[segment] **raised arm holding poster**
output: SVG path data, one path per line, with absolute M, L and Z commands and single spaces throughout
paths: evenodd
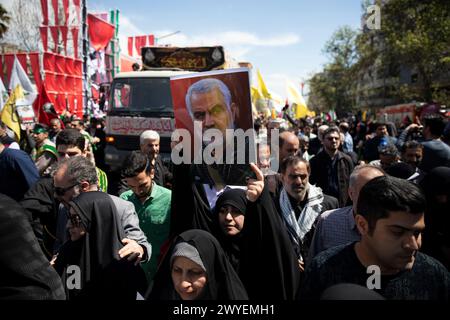
M 202 182 L 214 185 L 219 190 L 228 185 L 246 185 L 246 178 L 253 175 L 248 163 L 256 161 L 255 144 L 251 106 L 251 101 L 248 69 L 241 68 L 190 74 L 171 78 L 171 89 L 174 108 L 176 129 L 173 140 L 182 141 L 172 150 L 172 160 L 175 164 L 186 163 L 193 163 L 198 166 Z

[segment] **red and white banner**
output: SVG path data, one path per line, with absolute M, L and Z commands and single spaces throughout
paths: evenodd
M 58 51 L 58 45 L 59 39 L 58 26 L 51 26 L 49 27 L 54 43 L 54 50 L 53 50 L 56 54 Z
M 58 0 L 53 0 L 51 1 L 54 13 L 54 25 L 59 25 L 59 19 L 58 4 Z
M 68 26 L 66 25 L 68 25 L 69 13 L 69 0 L 62 0 L 63 6 L 64 18 L 65 16 L 64 25 Z
M 48 27 L 46 26 L 40 26 L 40 33 L 43 45 L 44 52 L 48 51 Z
M 72 36 L 73 38 L 74 56 L 77 60 L 78 56 L 78 27 L 75 27 L 71 29 Z
M 81 23 L 80 14 L 80 9 L 81 11 L 80 4 L 80 0 L 73 0 L 73 4 L 74 4 L 77 16 L 77 19 L 78 23 Z
M 59 29 L 61 33 L 62 37 L 62 39 L 64 47 L 64 51 L 67 56 L 67 43 L 68 27 L 66 26 L 59 26 Z
M 141 52 L 141 48 L 146 46 L 146 44 L 147 36 L 138 36 L 136 37 L 135 38 L 135 45 L 136 51 L 138 56 L 140 56 Z
M 44 25 L 48 25 L 49 24 L 48 15 L 48 0 L 40 0 L 42 12 L 43 18 L 42 24 Z
M 147 36 L 142 36 L 128 37 L 128 55 L 132 57 L 140 56 L 141 54 L 141 48 L 147 46 L 154 46 L 155 44 L 155 36 L 153 35 L 149 35 Z M 134 55 L 134 49 L 136 50 Z
M 30 53 L 28 54 L 31 64 L 31 66 L 35 82 L 39 92 L 40 89 L 42 84 L 42 82 L 40 73 L 39 54 L 37 53 Z

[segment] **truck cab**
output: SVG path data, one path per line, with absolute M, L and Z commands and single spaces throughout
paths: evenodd
M 111 87 L 109 107 L 106 119 L 106 136 L 105 161 L 112 171 L 119 169 L 128 153 L 134 150 L 139 150 L 139 135 L 146 130 L 156 130 L 160 135 L 160 153 L 164 161 L 170 156 L 170 143 L 171 135 L 175 128 L 173 107 L 170 89 L 170 77 L 188 73 L 184 71 L 138 71 L 132 72 L 119 73 L 115 78 Z

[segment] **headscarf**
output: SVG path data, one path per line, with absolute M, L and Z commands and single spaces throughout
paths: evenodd
M 217 234 L 214 234 L 224 250 L 230 262 L 236 271 L 239 273 L 240 267 L 240 262 L 242 239 L 242 231 L 238 234 L 234 236 L 225 235 L 219 224 L 219 213 L 221 208 L 230 204 L 245 216 L 247 212 L 247 204 L 248 202 L 245 191 L 241 189 L 228 189 L 220 195 L 217 200 L 214 212 L 214 219 L 217 225 Z
M 164 258 L 155 276 L 153 285 L 148 296 L 148 300 L 174 300 L 180 298 L 174 288 L 171 273 L 171 257 L 177 244 L 184 242 L 196 248 L 203 264 L 206 270 L 207 278 L 207 282 L 201 295 L 197 300 L 244 300 L 248 299 L 246 291 L 241 281 L 226 257 L 225 254 L 217 240 L 209 233 L 203 230 L 194 229 L 183 232 L 179 235 L 172 244 Z
M 227 205 L 231 205 L 238 210 L 245 216 L 247 209 L 247 204 L 248 200 L 247 200 L 245 191 L 242 189 L 228 189 L 220 195 L 216 202 L 215 213 L 218 214 L 221 208 Z
M 431 252 L 436 250 L 440 245 L 450 246 L 450 179 L 450 167 L 436 167 L 429 172 L 420 183 L 427 200 L 427 209 L 425 215 L 425 221 L 426 227 L 424 237 L 424 251 L 431 255 L 436 256 Z M 436 200 L 436 197 L 441 195 L 447 195 L 447 201 L 443 203 Z
M 123 246 L 121 239 L 125 238 L 124 232 L 118 220 L 118 214 L 115 206 L 109 195 L 102 192 L 93 191 L 82 193 L 69 204 L 79 216 L 86 233 L 81 239 L 73 242 L 69 240 L 59 253 L 63 255 L 63 261 L 80 266 L 82 287 L 80 291 L 73 291 L 73 296 L 80 298 L 95 297 L 117 299 L 122 298 L 135 299 L 138 288 L 138 281 L 143 281 L 143 272 L 140 266 L 134 267 L 133 263 L 119 257 L 118 252 Z
M 6 195 L 0 194 L 0 295 L 0 300 L 6 299 L 17 300 L 61 300 L 65 299 L 64 289 L 60 278 L 47 259 L 44 255 L 32 230 L 28 216 L 25 210 L 16 202 Z

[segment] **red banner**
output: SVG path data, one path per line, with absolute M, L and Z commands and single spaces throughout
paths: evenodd
M 55 104 L 55 102 L 50 96 L 47 92 L 45 85 L 43 85 L 39 91 L 39 94 L 33 104 L 33 108 L 36 115 L 39 123 L 43 123 L 47 125 L 50 125 L 50 120 L 58 117 L 57 115 L 50 113 L 44 112 L 43 107 L 44 103 L 49 103 Z M 64 125 L 61 121 L 61 125 L 64 129 Z
M 16 54 L 17 57 L 23 69 L 28 76 L 27 59 L 27 55 L 25 54 Z
M 74 65 L 75 73 L 73 74 L 81 77 L 82 75 L 82 61 L 80 60 L 75 60 Z
M 47 88 L 49 92 L 54 93 L 58 91 L 58 88 L 56 87 L 55 80 L 55 75 L 52 73 L 45 72 L 45 85 Z
M 105 48 L 113 37 L 115 28 L 114 26 L 95 16 L 91 14 L 88 14 L 89 35 L 90 39 L 90 43 L 93 48 L 97 51 Z
M 133 43 L 134 37 L 128 37 L 128 54 L 129 56 L 133 56 Z
M 58 4 L 58 0 L 52 0 L 51 2 L 53 7 L 54 13 L 54 17 L 55 17 L 54 21 L 54 25 L 59 25 Z
M 149 34 L 148 39 L 149 46 L 153 46 L 155 43 L 155 39 L 154 35 L 150 35 Z
M 147 38 L 146 36 L 139 36 L 135 37 L 135 47 L 138 55 L 142 54 L 141 53 L 141 48 L 145 46 Z
M 67 56 L 67 41 L 68 27 L 66 26 L 59 26 L 59 29 L 61 33 L 64 47 L 64 51 Z
M 27 56 L 29 56 L 34 77 L 37 88 L 40 90 L 42 83 L 40 71 L 39 58 L 39 54 L 37 53 L 31 53 Z
M 67 57 L 66 58 L 66 70 L 68 75 L 73 75 L 75 74 L 74 59 Z
M 48 49 L 48 27 L 46 26 L 40 26 L 40 33 L 43 45 L 44 52 L 46 52 Z
M 13 66 L 14 62 L 14 54 L 6 54 L 4 55 L 6 67 L 6 78 L 9 85 L 9 83 L 11 76 Z M 5 87 L 7 88 L 6 84 L 5 82 Z
M 74 53 L 74 57 L 77 58 L 78 58 L 78 27 L 75 27 L 71 29 L 73 39 Z
M 57 87 L 59 93 L 64 93 L 66 92 L 66 88 L 65 86 L 66 84 L 65 79 L 65 75 L 59 74 L 57 74 L 55 78 L 55 80 Z
M 60 55 L 56 55 L 55 59 L 56 63 L 56 68 L 55 72 L 60 74 L 64 74 L 66 73 L 65 62 L 65 57 Z
M 43 18 L 42 24 L 46 26 L 47 25 L 49 24 L 48 15 L 48 1 L 46 0 L 40 0 L 42 12 Z
M 70 94 L 74 94 L 75 92 L 75 88 L 76 78 L 71 76 L 66 76 L 66 85 L 67 93 Z
M 4 79 L 3 68 L 2 59 L 3 59 L 1 55 L 0 56 L 0 78 L 3 82 L 4 83 L 5 83 Z
M 52 36 L 54 43 L 54 52 L 56 53 L 58 52 L 57 47 L 58 49 L 58 43 L 59 37 L 58 30 L 58 26 L 50 26 L 49 28 L 52 35 Z
M 65 16 L 65 21 L 64 25 L 66 26 L 68 25 L 69 13 L 69 0 L 62 0 L 64 16 Z
M 62 113 L 65 109 L 66 111 L 66 103 L 65 94 L 63 94 L 59 93 L 56 98 L 56 104 L 58 107 L 59 112 Z
M 47 71 L 55 72 L 55 57 L 56 57 L 53 53 L 47 52 L 44 54 L 43 60 L 44 70 Z M 47 88 L 48 90 L 52 90 L 48 87 Z

